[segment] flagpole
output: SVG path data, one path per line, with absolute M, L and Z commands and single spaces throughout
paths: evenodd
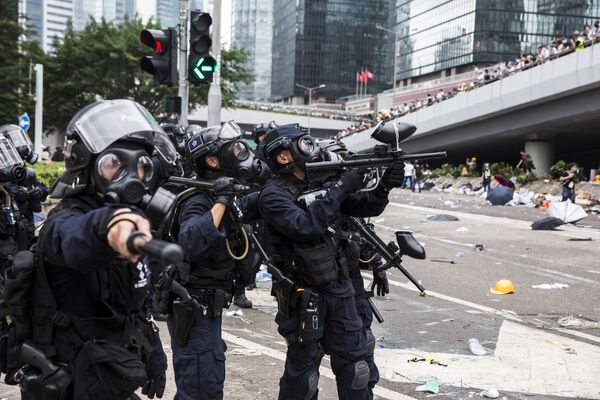
M 358 94 L 359 80 L 359 74 L 357 70 L 356 75 L 356 84 L 355 97 L 358 98 Z

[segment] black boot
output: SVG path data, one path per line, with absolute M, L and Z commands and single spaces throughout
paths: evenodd
M 239 307 L 242 308 L 252 308 L 252 302 L 247 298 L 245 294 L 234 295 L 234 304 Z

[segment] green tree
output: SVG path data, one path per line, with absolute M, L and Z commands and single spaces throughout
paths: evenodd
M 34 81 L 29 80 L 30 64 L 41 62 L 43 55 L 37 42 L 28 43 L 25 39 L 26 31 L 19 20 L 18 9 L 18 0 L 0 0 L 0 124 L 10 123 L 17 124 L 18 116 L 25 112 L 29 112 L 32 117 L 34 106 L 33 98 L 29 94 L 30 83 L 34 89 Z
M 104 21 L 91 21 L 82 32 L 77 32 L 69 25 L 63 42 L 55 44 L 55 53 L 47 62 L 47 76 L 45 80 L 47 87 L 45 99 L 45 124 L 63 131 L 75 112 L 98 98 L 131 98 L 141 103 L 159 119 L 164 116 L 164 108 L 165 95 L 177 95 L 177 89 L 155 84 L 152 76 L 143 72 L 139 65 L 140 58 L 150 54 L 149 49 L 140 43 L 139 36 L 142 29 L 158 27 L 151 23 L 145 24 L 139 19 L 125 21 L 120 25 Z M 237 94 L 239 82 L 250 83 L 254 80 L 253 72 L 244 66 L 247 56 L 243 50 L 235 48 L 230 51 L 222 51 L 222 64 L 223 104 L 227 106 L 232 104 Z M 190 89 L 190 109 L 207 102 L 208 84 Z

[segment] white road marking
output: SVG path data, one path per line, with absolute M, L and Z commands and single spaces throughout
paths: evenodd
M 425 376 L 433 376 L 449 385 L 466 387 L 487 388 L 495 387 L 502 391 L 514 391 L 518 392 L 596 399 L 600 399 L 600 386 L 597 382 L 597 372 L 600 368 L 600 347 L 545 331 L 525 326 L 508 321 L 504 321 L 500 329 L 496 350 L 493 356 L 480 356 L 427 352 L 417 349 L 376 349 L 376 360 L 381 376 L 389 380 L 395 380 L 399 377 L 410 380 Z M 406 361 L 416 356 L 432 358 L 448 365 L 448 368 L 424 363 L 415 363 L 407 365 Z
M 226 332 L 224 327 L 222 334 L 223 339 L 242 347 L 281 361 L 285 361 L 286 357 L 286 353 L 282 351 L 276 350 Z M 417 400 L 414 398 L 379 386 L 374 387 L 374 394 L 380 397 L 391 400 Z M 326 367 L 321 366 L 319 371 L 322 376 L 335 380 L 335 376 L 332 370 Z
M 454 303 L 490 314 L 498 315 L 506 319 L 524 324 L 532 324 L 530 322 L 510 313 L 487 306 L 482 305 L 443 294 L 435 291 L 427 290 L 427 296 L 435 297 L 447 301 Z M 593 342 L 600 343 L 600 337 L 573 330 L 562 328 L 548 328 L 550 329 Z M 389 284 L 398 287 L 419 293 L 419 290 L 410 282 L 405 283 L 396 281 L 391 279 L 388 279 Z M 364 278 L 370 279 L 370 276 L 363 272 L 362 274 Z

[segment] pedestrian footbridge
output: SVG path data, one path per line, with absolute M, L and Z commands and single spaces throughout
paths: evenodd
M 417 132 L 404 143 L 403 149 L 408 152 L 416 152 L 448 150 L 450 162 L 464 162 L 465 156 L 478 156 L 480 160 L 509 161 L 518 156 L 518 150 L 525 148 L 532 156 L 540 172 L 544 172 L 556 158 L 591 162 L 595 169 L 600 162 L 600 45 L 595 45 L 582 50 L 532 68 L 468 92 L 462 93 L 450 99 L 402 117 L 397 120 L 411 122 L 418 127 Z M 373 128 L 342 139 L 353 151 L 366 151 L 376 143 L 369 137 Z

